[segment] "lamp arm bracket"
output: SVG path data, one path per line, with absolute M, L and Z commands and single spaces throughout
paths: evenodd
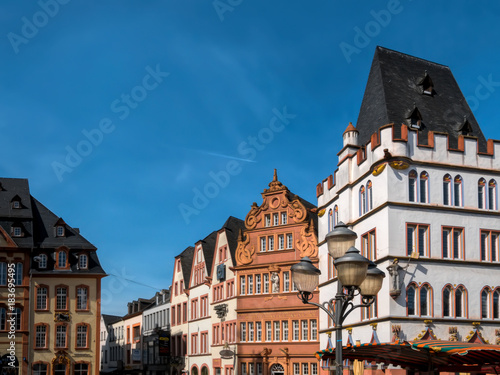
M 368 299 L 363 299 L 363 303 L 356 305 L 355 305 L 351 302 L 346 303 L 342 308 L 339 327 L 340 326 L 342 326 L 344 321 L 349 314 L 354 310 L 358 308 L 371 306 L 375 300 L 375 298 L 366 298 Z

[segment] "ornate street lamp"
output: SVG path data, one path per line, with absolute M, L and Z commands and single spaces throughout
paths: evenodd
M 342 375 L 343 370 L 342 349 L 342 325 L 347 316 L 355 309 L 359 307 L 368 307 L 375 301 L 375 297 L 381 288 L 385 274 L 377 268 L 375 264 L 362 256 L 354 246 L 354 242 L 357 237 L 356 233 L 348 229 L 344 223 L 340 222 L 325 238 L 328 245 L 328 251 L 333 258 L 335 267 L 337 271 L 337 293 L 335 297 L 321 304 L 311 302 L 314 290 L 318 287 L 320 271 L 314 266 L 309 258 L 302 258 L 300 262 L 291 267 L 292 281 L 299 291 L 298 296 L 304 304 L 309 304 L 317 306 L 327 313 L 334 323 L 336 334 L 335 356 L 336 360 L 336 375 Z M 352 301 L 356 295 L 361 295 L 362 304 L 354 305 Z

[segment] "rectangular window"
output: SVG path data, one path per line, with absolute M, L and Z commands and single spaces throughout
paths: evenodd
M 407 224 L 407 255 L 411 256 L 415 252 L 421 256 L 428 256 L 429 232 L 429 226 L 424 224 Z
M 261 275 L 256 275 L 255 278 L 255 292 L 256 294 L 260 294 L 261 292 Z
M 261 237 L 260 240 L 260 250 L 261 252 L 265 252 L 266 250 L 266 237 Z
M 260 363 L 255 364 L 257 365 L 257 375 L 262 375 L 263 373 L 263 365 L 264 364 Z
M 287 214 L 286 212 L 282 212 L 281 215 L 281 223 L 282 225 L 286 225 L 287 223 Z
M 318 375 L 318 370 L 317 363 L 311 363 L 310 366 L 311 371 L 311 375 Z
M 283 341 L 288 341 L 289 339 L 288 322 L 289 321 L 283 321 L 282 324 L 283 337 Z
M 290 276 L 289 271 L 285 271 L 284 273 L 283 271 L 283 292 L 289 292 L 290 290 Z
M 241 323 L 240 326 L 240 340 L 241 342 L 245 342 L 246 340 L 246 323 Z
M 264 294 L 269 293 L 269 274 L 264 274 L 263 277 L 263 292 Z
M 265 226 L 268 227 L 271 225 L 271 219 L 269 214 L 268 214 L 266 215 L 265 216 Z
M 301 321 L 302 327 L 302 341 L 307 341 L 308 339 L 308 322 L 307 320 L 303 320 Z
M 248 363 L 248 371 L 249 375 L 255 375 L 254 368 L 254 363 Z
M 59 325 L 57 326 L 56 327 L 56 336 L 55 347 L 58 348 L 66 348 L 66 340 L 67 326 L 65 325 Z
M 278 236 L 278 250 L 283 250 L 285 247 L 285 238 L 283 234 L 279 235 Z
M 292 336 L 293 334 L 292 339 L 294 341 L 298 341 L 299 339 L 299 321 L 297 320 L 293 320 L 292 325 L 293 331 Z
M 280 322 L 278 321 L 274 321 L 274 341 L 280 341 Z
M 500 260 L 499 255 L 500 257 L 499 250 L 499 238 L 500 232 L 496 232 L 487 230 L 481 230 L 481 261 L 489 261 L 496 262 Z
M 268 239 L 268 249 L 269 251 L 273 251 L 274 249 L 274 236 L 269 236 Z
M 266 341 L 272 341 L 272 328 L 270 320 L 265 322 L 266 334 Z
M 308 363 L 303 363 L 302 366 L 302 375 L 309 375 L 309 368 Z
M 87 302 L 88 298 L 88 289 L 84 287 L 78 287 L 77 290 L 77 305 L 76 309 L 79 310 L 88 310 L 88 306 Z
M 247 372 L 246 363 L 242 362 L 241 365 L 241 374 L 243 375 L 247 375 Z
M 274 215 L 273 213 L 273 225 L 275 226 L 279 225 L 279 216 L 276 212 Z
M 376 242 L 375 229 L 372 230 L 362 235 L 362 255 L 369 259 L 370 260 L 376 260 Z
M 46 287 L 41 286 L 36 289 L 37 293 L 37 297 L 36 304 L 37 302 L 36 309 L 39 310 L 47 310 L 47 297 L 48 291 Z
M 56 290 L 56 310 L 67 310 L 67 288 L 65 287 L 57 287 Z
M 248 280 L 248 294 L 253 294 L 253 275 L 249 275 L 247 276 Z
M 257 322 L 255 323 L 256 331 L 256 341 L 260 342 L 261 340 L 262 342 L 262 324 L 261 322 Z
M 35 344 L 35 348 L 46 348 L 47 346 L 46 337 L 47 339 L 47 326 L 43 325 L 36 326 Z
M 286 237 L 287 245 L 287 249 L 292 249 L 293 247 L 293 235 L 291 234 L 287 234 Z
M 246 288 L 245 284 L 246 286 L 245 280 L 245 276 L 240 276 L 240 295 L 245 295 Z
M 443 245 L 442 247 L 443 251 L 443 258 L 456 259 L 464 259 L 464 245 L 463 228 L 443 227 L 442 231 Z
M 77 330 L 76 347 L 79 348 L 85 348 L 88 346 L 87 341 L 87 328 L 89 328 L 85 325 L 79 325 L 78 327 L 77 325 Z
M 311 340 L 315 341 L 316 339 L 317 341 L 317 321 L 314 319 L 310 321 L 311 327 Z
M 253 342 L 254 340 L 254 324 L 253 322 L 249 322 L 248 325 L 248 340 L 249 342 Z
M 301 375 L 300 372 L 300 365 L 299 363 L 295 363 L 293 364 L 293 368 L 294 370 L 293 375 Z

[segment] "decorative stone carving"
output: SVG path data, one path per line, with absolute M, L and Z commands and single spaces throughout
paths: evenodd
M 392 325 L 391 329 L 393 334 L 391 341 L 393 342 L 398 340 L 400 339 L 401 325 Z
M 244 236 L 241 230 L 240 230 L 238 238 L 238 245 L 236 251 L 235 257 L 238 264 L 246 265 L 252 263 L 255 250 L 252 245 L 250 247 L 250 241 L 249 236 Z
M 449 341 L 458 341 L 458 331 L 457 327 L 449 327 L 449 332 L 450 336 L 449 337 Z
M 272 292 L 275 293 L 279 293 L 280 289 L 279 288 L 280 279 L 278 274 L 277 272 L 273 272 L 271 277 L 272 287 Z
M 296 247 L 299 252 L 301 258 L 306 256 L 310 258 L 317 257 L 318 253 L 317 242 L 317 238 L 314 229 L 314 225 L 311 219 L 309 224 L 301 229 L 300 234 L 300 238 L 296 242 Z

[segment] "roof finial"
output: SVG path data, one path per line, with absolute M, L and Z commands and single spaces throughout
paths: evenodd
M 274 182 L 278 181 L 277 174 L 277 170 L 275 167 L 274 171 L 273 182 Z

